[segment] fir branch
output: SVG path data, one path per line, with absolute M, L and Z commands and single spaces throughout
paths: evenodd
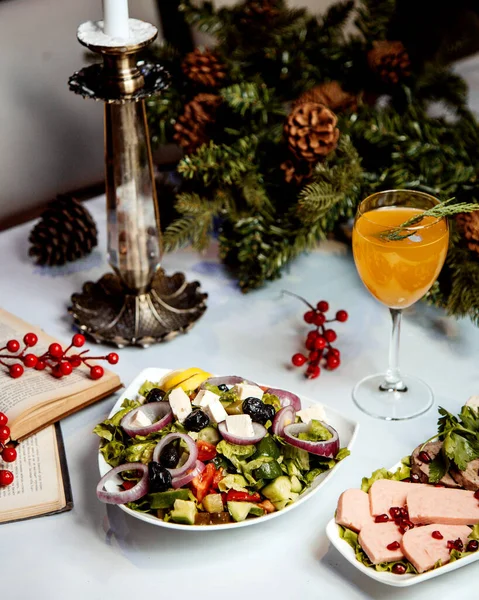
M 415 227 L 421 223 L 425 217 L 431 217 L 439 219 L 461 213 L 472 212 L 479 209 L 479 204 L 466 203 L 464 202 L 451 205 L 449 203 L 455 198 L 450 198 L 424 211 L 419 215 L 412 217 L 396 227 L 378 233 L 376 236 L 385 241 L 401 241 L 419 232 Z
M 396 11 L 396 0 L 361 0 L 357 9 L 357 17 L 354 23 L 366 40 L 370 43 L 375 40 L 386 39 L 390 23 Z
M 341 198 L 342 194 L 337 192 L 331 184 L 325 181 L 311 183 L 305 186 L 300 192 L 298 200 L 298 213 L 301 219 L 305 223 L 312 223 L 316 221 L 326 214 Z

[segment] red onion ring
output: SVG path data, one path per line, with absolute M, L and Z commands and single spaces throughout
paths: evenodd
M 302 423 L 287 425 L 284 429 L 283 437 L 287 443 L 307 451 L 312 454 L 331 458 L 335 456 L 339 450 L 340 444 L 338 433 L 334 428 L 320 420 L 322 426 L 326 427 L 333 437 L 325 441 L 311 441 L 301 440 L 296 437 L 299 433 L 306 432 L 309 430 L 309 424 L 304 424 Z
M 219 377 L 213 377 L 208 379 L 200 385 L 200 389 L 205 389 L 206 384 L 214 386 L 218 386 L 223 384 L 232 386 L 236 384 L 246 383 L 252 385 L 257 385 L 253 382 L 249 381 L 242 377 L 236 376 L 221 376 Z
M 255 434 L 253 437 L 240 437 L 233 435 L 227 431 L 226 421 L 224 421 L 218 424 L 218 429 L 225 440 L 230 443 L 238 445 L 246 445 L 255 444 L 261 440 L 266 435 L 267 431 L 265 427 L 258 423 L 253 422 L 253 427 Z
M 189 453 L 189 457 L 182 467 L 168 470 L 173 478 L 181 476 L 194 467 L 196 461 L 198 456 L 198 449 L 193 439 L 186 434 L 178 433 L 170 433 L 165 436 L 157 445 L 153 451 L 152 460 L 159 463 L 162 450 L 170 443 L 178 439 L 183 440 L 187 446 Z
M 172 479 L 172 487 L 176 489 L 183 487 L 189 483 L 198 475 L 205 469 L 205 465 L 201 461 L 197 460 L 194 468 L 187 473 L 176 477 Z
M 272 388 L 268 388 L 265 393 L 270 394 L 276 395 L 279 399 L 282 407 L 291 406 L 297 411 L 301 410 L 301 402 L 299 397 L 291 392 L 285 390 Z
M 112 504 L 124 504 L 128 502 L 135 501 L 147 494 L 149 489 L 148 467 L 142 463 L 125 463 L 112 469 L 102 477 L 96 488 L 97 497 L 101 502 Z M 132 470 L 135 470 L 143 472 L 140 480 L 135 486 L 128 490 L 108 491 L 104 488 L 107 482 L 119 473 Z
M 276 435 L 283 436 L 285 426 L 295 423 L 296 416 L 296 412 L 293 406 L 289 405 L 282 408 L 277 412 L 273 420 L 272 425 L 272 432 Z
M 134 437 L 138 435 L 144 436 L 154 432 L 160 431 L 163 428 L 173 420 L 173 414 L 170 406 L 168 402 L 156 402 L 143 405 L 127 413 L 121 420 L 120 425 L 123 429 L 130 437 Z M 151 420 L 159 419 L 147 426 L 132 426 L 131 423 L 138 412 L 141 412 Z

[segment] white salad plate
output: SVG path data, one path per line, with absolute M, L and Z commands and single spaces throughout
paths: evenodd
M 338 526 L 334 518 L 329 521 L 326 530 L 327 536 L 333 545 L 348 562 L 362 573 L 375 580 L 384 584 L 397 587 L 406 587 L 418 584 L 468 565 L 479 559 L 479 551 L 471 555 L 447 564 L 441 567 L 419 574 L 408 573 L 401 575 L 388 572 L 379 572 L 371 567 L 367 567 L 356 559 L 354 549 L 344 540 L 340 536 Z M 401 466 L 401 462 L 399 462 L 389 469 L 392 473 Z
M 282 510 L 271 513 L 264 516 L 239 522 L 204 526 L 200 525 L 189 525 L 166 522 L 151 515 L 132 510 L 124 505 L 118 505 L 120 509 L 135 518 L 154 525 L 171 529 L 178 529 L 189 531 L 220 530 L 256 525 L 288 513 L 313 497 L 337 472 L 342 463 L 342 460 L 332 469 L 318 476 L 310 487 L 293 503 Z M 357 436 L 359 424 L 341 414 L 328 406 L 323 405 L 326 413 L 326 422 L 338 432 L 341 447 L 346 447 L 351 450 Z M 109 415 L 109 419 L 120 410 L 121 405 L 125 399 L 136 399 L 139 390 L 145 381 L 158 382 L 171 369 L 153 368 L 147 368 L 138 375 L 121 395 L 113 407 Z M 98 456 L 100 475 L 105 475 L 111 468 L 99 452 Z M 300 395 L 303 408 L 311 406 L 317 403 Z

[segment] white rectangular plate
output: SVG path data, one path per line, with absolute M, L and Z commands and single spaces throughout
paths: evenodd
M 420 574 L 413 574 L 409 573 L 402 575 L 398 575 L 388 572 L 379 572 L 371 567 L 367 567 L 360 562 L 356 560 L 354 549 L 344 540 L 340 536 L 338 527 L 334 518 L 329 521 L 326 530 L 327 536 L 333 545 L 349 563 L 365 575 L 377 581 L 391 586 L 400 587 L 408 587 L 431 579 L 465 566 L 479 559 L 479 552 L 445 565 L 439 568 Z M 389 469 L 393 473 L 402 463 L 398 463 Z
M 174 529 L 180 529 L 190 531 L 210 531 L 220 529 L 236 528 L 258 524 L 287 513 L 308 500 L 334 476 L 342 464 L 342 460 L 332 469 L 318 476 L 308 490 L 300 496 L 297 501 L 283 509 L 256 519 L 250 519 L 241 522 L 207 526 L 187 525 L 178 524 L 171 522 L 165 522 L 151 515 L 132 510 L 123 505 L 118 505 L 122 510 L 134 517 L 154 525 Z M 351 450 L 359 428 L 359 424 L 347 418 L 328 406 L 324 406 L 326 414 L 326 421 L 338 432 L 341 446 Z M 119 398 L 110 412 L 109 417 L 116 413 L 125 399 L 136 399 L 139 389 L 146 380 L 157 382 L 171 369 L 149 368 L 142 371 L 132 382 Z M 99 466 L 101 477 L 111 469 L 99 452 L 98 456 Z M 305 397 L 300 397 L 303 408 L 316 404 Z

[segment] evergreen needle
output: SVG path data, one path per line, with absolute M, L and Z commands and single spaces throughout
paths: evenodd
M 419 215 L 413 217 L 407 220 L 397 227 L 377 233 L 377 237 L 385 241 L 399 241 L 407 238 L 417 233 L 414 227 L 420 223 L 425 217 L 444 218 L 455 214 L 475 211 L 479 209 L 479 204 L 473 203 L 466 203 L 464 202 L 451 205 L 449 203 L 455 198 L 450 198 L 423 212 Z

